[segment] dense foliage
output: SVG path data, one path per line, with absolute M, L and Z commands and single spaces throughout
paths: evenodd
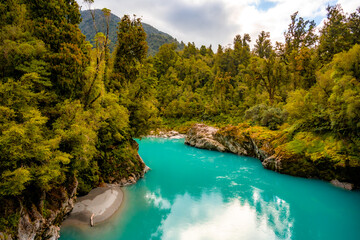
M 73 0 L 30 1 L 12 0 L 0 2 L 0 112 L 0 232 L 16 232 L 20 206 L 24 206 L 22 214 L 27 208 L 41 212 L 45 218 L 49 210 L 55 208 L 57 198 L 61 199 L 66 193 L 66 187 L 78 182 L 78 193 L 84 194 L 102 182 L 118 181 L 131 175 L 142 172 L 144 165 L 137 156 L 137 145 L 131 138 L 146 134 L 153 122 L 157 122 L 156 109 L 152 92 L 153 73 L 148 64 L 144 62 L 147 51 L 146 36 L 139 19 L 132 19 L 127 16 L 122 18 L 118 27 L 118 41 L 114 59 L 110 62 L 108 35 L 100 33 L 96 36 L 94 49 L 85 39 L 78 26 L 81 20 L 78 4 Z M 110 11 L 103 11 L 105 15 Z
M 271 141 L 277 151 L 286 152 L 289 156 L 316 162 L 325 166 L 360 167 L 360 59 L 360 9 L 349 15 L 345 14 L 339 5 L 328 7 L 327 19 L 317 35 L 314 22 L 305 20 L 294 13 L 282 43 L 271 44 L 270 33 L 262 31 L 251 50 L 249 34 L 235 36 L 233 46 L 225 48 L 219 45 L 215 54 L 211 46 L 197 48 L 194 43 L 188 43 L 180 52 L 177 43 L 163 44 L 155 56 L 147 57 L 148 46 L 145 40 L 152 36 L 146 34 L 140 20 L 125 15 L 117 24 L 116 47 L 111 56 L 109 49 L 114 33 L 110 9 L 96 10 L 91 24 L 94 28 L 93 45 L 86 41 L 78 26 L 81 21 L 79 7 L 75 0 L 12 0 L 0 2 L 0 202 L 0 231 L 16 232 L 20 206 L 35 208 L 45 216 L 58 195 L 56 191 L 77 181 L 79 194 L 83 194 L 103 182 L 111 182 L 141 171 L 143 167 L 137 156 L 136 144 L 131 138 L 143 136 L 160 125 L 162 120 L 164 126 L 183 125 L 187 122 L 202 121 L 218 125 L 248 123 L 239 125 L 242 132 L 250 132 L 258 138 Z M 105 19 L 105 28 L 97 27 L 96 18 Z
M 237 125 L 245 121 L 253 126 L 258 125 L 277 131 L 277 137 L 271 141 L 278 152 L 286 152 L 289 157 L 304 163 L 310 161 L 329 169 L 349 175 L 351 181 L 359 181 L 360 154 L 358 150 L 360 146 L 360 79 L 359 71 L 360 55 L 359 35 L 360 24 L 360 8 L 355 12 L 348 15 L 344 13 L 340 5 L 327 7 L 327 20 L 317 36 L 314 22 L 305 20 L 296 13 L 292 15 L 288 29 L 284 34 L 285 42 L 272 45 L 269 32 L 261 32 L 256 40 L 252 51 L 249 47 L 251 40 L 248 34 L 235 36 L 232 47 L 225 48 L 219 45 L 215 54 L 210 47 L 202 46 L 198 48 L 190 42 L 183 51 L 176 51 L 176 45 L 170 44 L 163 45 L 155 56 L 150 59 L 156 69 L 158 81 L 156 88 L 160 112 L 165 124 L 173 127 L 195 121 L 201 121 L 222 126 L 229 124 Z M 323 178 L 331 180 L 330 175 Z
M 233 48 L 225 48 L 219 45 L 215 54 L 210 47 L 202 46 L 198 48 L 193 44 L 189 43 L 182 52 L 176 51 L 176 45 L 164 44 L 155 56 L 150 59 L 156 69 L 158 78 L 157 95 L 161 116 L 166 119 L 179 118 L 186 120 L 195 119 L 202 121 L 235 123 L 248 119 L 257 124 L 278 128 L 285 122 L 292 125 L 296 122 L 307 122 L 308 128 L 327 131 L 335 133 L 342 132 L 342 136 L 356 133 L 358 123 L 355 119 L 357 115 L 358 93 L 357 85 L 359 81 L 358 68 L 358 49 L 360 9 L 350 15 L 346 15 L 339 5 L 328 7 L 328 18 L 320 32 L 320 36 L 316 35 L 314 22 L 306 21 L 296 13 L 292 15 L 288 30 L 284 34 L 285 44 L 277 42 L 275 47 L 270 42 L 270 33 L 261 31 L 252 51 L 249 46 L 250 38 L 247 33 L 243 37 L 239 35 L 234 38 Z M 325 125 L 323 127 L 315 126 L 316 123 Z

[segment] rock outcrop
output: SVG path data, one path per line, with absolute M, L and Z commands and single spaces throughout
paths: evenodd
M 111 167 L 107 166 L 106 174 L 102 174 L 103 181 L 110 184 L 114 184 L 120 186 L 125 186 L 129 185 L 134 184 L 146 174 L 150 169 L 145 163 L 138 153 L 139 147 L 138 143 L 134 140 L 131 140 L 128 146 L 125 151 L 127 151 L 127 159 L 120 158 L 116 158 L 112 157 L 107 160 L 112 163 Z
M 229 135 L 225 135 L 220 132 L 218 128 L 213 127 L 202 124 L 196 124 L 189 130 L 186 136 L 185 140 L 185 144 L 199 148 L 218 151 L 223 152 L 229 152 L 234 153 L 239 155 L 243 155 L 257 158 L 262 161 L 269 157 L 271 154 L 262 149 L 258 147 L 258 143 L 250 137 L 244 136 L 241 140 L 236 136 Z
M 138 153 L 137 156 L 136 156 L 138 160 L 139 161 L 141 162 L 143 166 L 143 170 L 139 173 L 131 173 L 129 177 L 125 178 L 123 178 L 119 181 L 114 181 L 114 184 L 121 186 L 126 186 L 134 184 L 140 179 L 144 177 L 144 176 L 150 169 L 145 163 Z
M 71 211 L 74 206 L 76 199 L 76 191 L 78 183 L 75 177 L 72 184 L 67 189 L 63 188 L 56 190 L 57 194 L 61 194 L 55 202 L 60 205 L 58 208 L 54 208 L 54 210 L 47 210 L 46 217 L 40 213 L 38 207 L 32 205 L 30 209 L 23 206 L 21 206 L 19 223 L 18 228 L 18 239 L 23 240 L 42 239 L 57 240 L 60 236 L 60 229 L 59 225 L 67 214 Z
M 253 157 L 261 161 L 264 168 L 285 174 L 307 178 L 315 178 L 325 180 L 330 182 L 334 185 L 349 190 L 359 188 L 359 175 L 360 169 L 356 168 L 335 166 L 335 162 L 313 161 L 305 156 L 277 149 L 273 146 L 273 142 L 282 137 L 269 131 L 262 134 L 257 134 L 256 130 L 264 130 L 260 128 L 254 129 L 248 126 L 243 128 L 231 126 L 219 129 L 202 124 L 195 124 L 188 132 L 185 139 L 185 144 L 199 148 L 224 152 L 230 152 L 235 154 Z
M 135 155 L 136 160 L 139 164 L 141 169 L 140 171 L 135 171 L 129 174 L 129 176 L 124 178 L 118 179 L 114 179 L 110 182 L 119 186 L 126 186 L 134 184 L 140 179 L 144 177 L 144 176 L 150 169 L 145 163 L 139 154 L 138 155 L 139 146 L 137 142 L 133 140 L 132 143 L 133 148 L 136 149 L 136 157 Z
M 155 131 L 151 131 L 149 136 L 148 134 L 146 137 L 167 138 L 174 139 L 178 139 L 185 138 L 186 135 L 184 134 L 182 134 L 174 130 L 166 131 L 168 130 L 159 130 Z
M 350 190 L 354 189 L 354 184 L 345 182 L 340 182 L 339 180 L 335 179 L 331 181 L 331 184 L 337 187 L 344 188 L 342 189 Z
M 236 136 L 228 135 L 224 135 L 220 132 L 216 132 L 214 135 L 214 139 L 224 145 L 228 151 L 234 153 L 238 155 L 243 155 L 252 157 L 260 159 L 262 161 L 268 158 L 268 157 L 272 154 L 260 148 L 259 149 L 259 144 L 255 140 L 248 136 L 243 136 L 243 137 L 239 142 L 239 140 Z
M 222 152 L 225 152 L 229 151 L 227 148 L 214 138 L 215 134 L 217 133 L 218 129 L 213 127 L 207 126 L 203 124 L 198 124 L 189 130 L 186 136 L 185 140 L 185 144 L 199 148 L 203 149 L 214 150 Z
M 68 181 L 66 185 L 53 189 L 41 198 L 31 200 L 23 199 L 16 200 L 19 206 L 20 212 L 17 234 L 13 231 L 11 235 L 6 232 L 0 232 L 0 240 L 4 239 L 9 240 L 15 239 L 26 240 L 44 239 L 55 240 L 60 237 L 60 225 L 66 217 L 72 210 L 76 201 L 76 195 L 78 188 L 78 180 L 74 177 L 73 179 Z M 108 181 L 118 186 L 126 186 L 136 183 L 140 178 L 144 177 L 145 173 L 150 170 L 138 153 L 138 144 L 132 139 L 131 144 L 132 149 L 128 150 L 133 153 L 132 163 L 130 164 L 137 165 L 132 168 L 123 169 L 126 177 L 121 178 L 121 173 L 114 179 L 107 178 Z M 40 199 L 46 199 L 47 208 L 44 208 L 44 200 Z

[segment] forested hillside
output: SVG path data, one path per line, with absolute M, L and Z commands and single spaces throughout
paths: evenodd
M 155 79 L 154 72 L 149 65 L 143 63 L 147 54 L 146 36 L 139 19 L 122 18 L 118 31 L 118 49 L 110 65 L 110 53 L 101 36 L 97 36 L 97 43 L 95 49 L 86 41 L 78 26 L 81 20 L 78 4 L 74 0 L 44 1 L 33 1 L 13 0 L 0 2 L 0 172 L 0 238 L 10 235 L 24 239 L 45 239 L 58 231 L 57 227 L 70 209 L 75 193 L 84 194 L 101 183 L 125 181 L 130 177 L 132 181 L 143 174 L 145 165 L 137 154 L 137 145 L 133 138 L 143 135 L 157 122 L 157 110 L 154 104 L 154 95 L 151 86 Z
M 251 40 L 248 34 L 235 36 L 232 48 L 225 48 L 219 45 L 215 54 L 211 48 L 203 46 L 199 48 L 189 43 L 182 52 L 177 52 L 175 45 L 168 44 L 161 47 L 158 54 L 148 60 L 153 63 L 158 79 L 157 96 L 161 116 L 166 124 L 173 127 L 196 122 L 204 122 L 221 126 L 231 125 L 240 126 L 238 133 L 253 133 L 260 139 L 267 139 L 275 150 L 275 154 L 284 154 L 293 161 L 293 165 L 303 162 L 301 172 L 287 171 L 294 175 L 306 176 L 306 166 L 314 164 L 324 172 L 313 176 L 328 180 L 339 178 L 360 185 L 360 103 L 360 7 L 355 13 L 345 14 L 340 5 L 327 7 L 327 19 L 317 35 L 314 22 L 303 19 L 297 12 L 293 14 L 287 30 L 284 34 L 285 42 L 272 44 L 269 32 L 262 31 L 255 40 Z M 254 41 L 254 48 L 250 49 L 250 41 Z M 256 125 L 265 127 L 266 131 L 262 128 L 255 128 Z
M 161 47 L 159 53 L 150 59 L 156 69 L 159 82 L 157 89 L 157 97 L 161 111 L 161 115 L 167 119 L 208 120 L 213 122 L 236 123 L 243 120 L 247 120 L 275 129 L 279 128 L 284 122 L 293 123 L 297 121 L 305 121 L 307 116 L 312 119 L 306 121 L 313 124 L 324 124 L 321 129 L 344 131 L 348 128 L 357 127 L 358 106 L 356 106 L 357 81 L 359 77 L 357 71 L 358 58 L 359 26 L 360 10 L 346 17 L 340 6 L 328 7 L 328 18 L 319 35 L 316 34 L 314 22 L 306 21 L 296 13 L 291 16 L 291 22 L 284 35 L 285 39 L 284 43 L 271 44 L 270 33 L 264 31 L 260 33 L 257 39 L 251 40 L 248 34 L 239 35 L 235 36 L 232 48 L 224 47 L 219 45 L 215 54 L 213 49 L 203 46 L 199 48 L 190 42 L 181 53 L 176 51 L 176 46 L 167 44 Z M 341 89 L 338 85 L 346 77 L 348 86 L 341 83 Z M 254 41 L 254 48 L 250 49 L 250 41 Z M 355 97 L 348 100 L 343 99 L 351 96 Z
M 132 139 L 144 136 L 157 127 L 182 127 L 198 121 L 220 126 L 236 125 L 241 133 L 250 133 L 262 140 L 269 140 L 275 149 L 295 161 L 316 163 L 324 172 L 323 180 L 339 176 L 360 186 L 360 71 L 360 7 L 355 13 L 345 14 L 339 5 L 328 7 L 326 22 L 317 34 L 314 22 L 306 20 L 296 13 L 291 16 L 284 42 L 273 44 L 270 40 L 270 33 L 263 31 L 253 41 L 247 33 L 235 36 L 232 47 L 218 46 L 216 53 L 209 47 L 188 43 L 180 52 L 178 43 L 164 44 L 154 56 L 147 57 L 148 47 L 146 40 L 152 33 L 146 35 L 140 18 L 125 16 L 117 21 L 108 9 L 96 10 L 95 19 L 105 19 L 105 24 L 94 25 L 92 17 L 83 16 L 86 27 L 95 29 L 91 45 L 78 28 L 82 18 L 76 0 L 39 0 L 35 1 L 13 0 L 0 2 L 0 224 L 0 232 L 17 236 L 26 225 L 38 239 L 48 237 L 49 229 L 60 224 L 66 212 L 63 205 L 75 193 L 84 194 L 105 182 L 118 182 L 131 176 L 140 176 L 145 165 L 137 155 L 137 145 Z M 110 55 L 110 43 L 116 43 L 116 50 Z M 255 42 L 254 49 L 250 48 L 250 41 Z
M 82 33 L 86 36 L 86 40 L 94 43 L 93 40 L 97 32 L 101 32 L 106 33 L 106 26 L 107 26 L 103 11 L 99 9 L 93 10 L 87 10 L 81 11 L 81 16 L 82 20 L 79 26 Z M 146 40 L 148 44 L 148 55 L 154 56 L 158 51 L 160 46 L 167 43 L 176 43 L 178 51 L 184 49 L 184 44 L 179 42 L 170 35 L 160 31 L 148 24 L 142 23 L 143 28 L 147 35 Z M 117 29 L 118 23 L 121 19 L 116 15 L 111 13 L 109 17 L 109 41 L 110 39 L 109 47 L 111 52 L 114 51 L 117 39 Z M 93 13 L 95 20 L 96 28 L 95 30 L 92 15 Z

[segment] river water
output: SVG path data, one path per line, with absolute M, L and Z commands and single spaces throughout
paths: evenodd
M 139 153 L 152 170 L 135 185 L 124 188 L 125 198 L 122 209 L 106 223 L 93 227 L 65 227 L 61 229 L 61 240 L 88 239 L 111 240 L 115 239 L 130 240 L 164 239 L 169 240 L 232 240 L 236 239 L 263 240 L 277 239 L 322 240 L 360 240 L 360 192 L 352 192 L 337 188 L 326 182 L 283 175 L 263 168 L 259 160 L 232 154 L 198 149 L 184 145 L 184 139 L 174 140 L 155 138 L 146 138 L 139 141 L 140 148 Z

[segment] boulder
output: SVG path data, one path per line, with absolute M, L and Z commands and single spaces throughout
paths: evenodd
M 324 164 L 320 161 L 315 162 L 303 155 L 290 152 L 284 150 L 280 151 L 276 150 L 272 144 L 272 136 L 265 138 L 260 136 L 255 132 L 248 131 L 251 126 L 239 127 L 228 126 L 220 129 L 202 124 L 195 124 L 187 133 L 185 140 L 185 144 L 199 148 L 224 152 L 230 152 L 238 155 L 242 155 L 256 158 L 261 161 L 264 168 L 281 173 L 300 177 L 322 179 L 330 182 L 334 185 L 348 190 L 359 189 L 359 174 L 360 168 L 351 168 L 347 166 L 342 167 L 338 166 L 334 167 L 331 161 Z
M 330 183 L 335 186 L 338 187 L 348 190 L 353 190 L 354 188 L 354 184 L 346 182 L 342 182 L 337 179 L 335 179 L 330 182 Z
M 49 217 L 44 218 L 35 205 L 32 205 L 31 209 L 25 209 L 25 207 L 21 207 L 19 223 L 18 228 L 18 239 L 23 240 L 44 239 L 57 240 L 60 236 L 60 229 L 59 225 L 68 213 L 73 209 L 76 197 L 76 192 L 78 183 L 75 177 L 73 184 L 69 187 L 72 189 L 65 189 L 61 190 L 61 194 L 63 198 L 61 206 L 59 209 L 53 211 L 49 209 Z
M 217 128 L 208 126 L 204 124 L 196 124 L 189 130 L 185 138 L 185 144 L 199 148 L 203 149 L 214 150 L 222 152 L 225 152 L 229 150 L 223 145 L 221 143 L 214 139 L 214 136 L 218 130 Z

